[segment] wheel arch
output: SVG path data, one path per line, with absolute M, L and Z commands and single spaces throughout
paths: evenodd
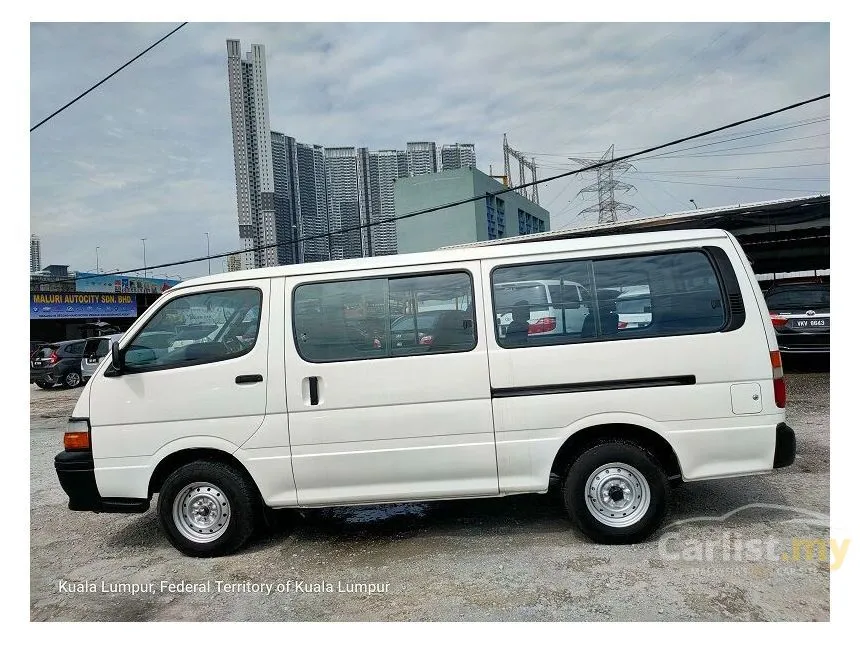
M 634 442 L 646 449 L 656 457 L 670 481 L 680 481 L 682 472 L 677 455 L 669 442 L 659 433 L 644 426 L 632 423 L 602 423 L 589 426 L 575 432 L 568 437 L 558 450 L 551 466 L 550 474 L 563 477 L 571 463 L 586 450 L 597 444 L 610 440 L 618 440 Z
M 210 461 L 225 464 L 236 468 L 246 479 L 255 493 L 259 502 L 263 503 L 262 496 L 256 482 L 242 462 L 233 455 L 221 449 L 209 447 L 194 447 L 181 449 L 164 456 L 155 467 L 150 478 L 148 486 L 148 495 L 151 499 L 153 494 L 159 492 L 167 477 L 177 469 L 184 465 L 197 461 Z

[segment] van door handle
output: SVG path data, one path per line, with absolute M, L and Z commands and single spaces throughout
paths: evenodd
M 309 392 L 310 405 L 315 406 L 319 404 L 319 388 L 318 377 L 313 376 L 308 378 Z
M 250 375 L 240 375 L 235 378 L 235 382 L 238 384 L 255 383 L 262 382 L 264 377 L 260 374 L 252 374 Z

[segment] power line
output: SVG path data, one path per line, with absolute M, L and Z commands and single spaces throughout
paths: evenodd
M 703 153 L 696 153 L 689 155 L 675 155 L 678 153 L 686 151 L 752 137 L 780 131 L 789 128 L 775 128 L 757 133 L 725 139 L 713 142 L 666 152 L 661 154 L 644 157 L 638 160 L 642 161 L 666 158 L 691 158 L 699 156 L 706 156 L 713 153 L 724 152 L 735 150 L 759 147 L 814 138 L 829 135 L 829 131 L 801 137 L 796 137 L 785 139 L 779 139 L 742 146 L 714 150 Z M 557 161 L 543 164 L 544 167 L 569 167 L 572 165 Z
M 161 43 L 188 24 L 188 22 L 184 22 L 138 54 L 113 72 L 91 87 L 58 109 L 30 128 L 31 133 L 36 129 L 56 116 L 82 98 L 97 88 L 125 68 Z
M 698 178 L 728 180 L 734 180 L 779 181 L 830 181 L 830 177 L 772 177 L 752 176 L 736 177 L 714 176 L 710 174 L 688 174 L 683 178 Z M 668 174 L 672 177 L 672 173 L 661 173 L 657 172 L 653 173 L 643 171 L 642 175 L 650 175 L 654 174 L 663 175 Z
M 753 122 L 829 98 L 831 94 L 827 93 L 812 98 L 695 134 L 690 135 L 609 160 L 599 162 L 590 166 L 572 170 L 546 178 L 538 179 L 516 186 L 510 186 L 494 192 L 475 196 L 393 217 L 381 218 L 375 222 L 349 226 L 333 231 L 301 237 L 297 239 L 228 252 L 132 269 L 104 273 L 99 275 L 108 276 L 189 264 L 249 252 L 254 252 L 300 242 L 329 237 L 331 235 L 357 231 L 384 223 L 397 221 L 447 209 L 516 191 L 536 185 L 593 170 L 608 164 L 613 164 L 703 137 L 707 135 L 731 129 L 747 123 Z M 44 281 L 40 284 L 50 284 L 56 282 L 68 282 L 68 280 Z
M 797 192 L 808 193 L 810 189 L 803 189 L 776 187 L 752 186 L 745 186 L 721 184 L 676 181 L 646 177 L 640 177 L 642 180 L 654 182 L 676 184 L 709 187 L 720 187 L 740 189 L 778 191 Z
M 635 172 L 650 174 L 682 174 L 710 172 L 743 172 L 751 170 L 768 170 L 806 167 L 829 166 L 830 162 L 822 162 L 818 163 L 798 164 L 738 168 L 716 168 L 688 170 L 671 170 L 649 171 L 637 171 Z
M 746 156 L 753 155 L 774 154 L 811 151 L 816 150 L 826 150 L 830 148 L 829 144 L 828 146 L 815 146 L 803 148 L 795 148 L 791 149 L 767 151 L 745 152 L 723 153 L 719 151 L 686 155 L 652 157 L 647 160 L 689 159 L 702 158 L 723 157 Z
M 717 143 L 724 143 L 739 139 L 768 134 L 775 132 L 802 127 L 831 120 L 829 116 L 821 116 L 802 120 L 789 122 L 778 127 L 770 126 L 763 128 L 758 128 L 741 132 L 741 136 L 734 137 L 726 139 L 724 135 L 716 136 L 702 137 L 703 140 L 718 139 Z M 579 152 L 557 153 L 542 153 L 530 151 L 525 151 L 522 153 L 537 157 L 561 157 L 566 159 L 572 156 L 578 157 L 593 154 L 602 154 L 602 151 Z M 637 150 L 640 147 L 618 148 L 617 151 L 622 151 Z
M 765 142 L 762 142 L 740 146 L 719 149 L 712 152 L 724 152 L 736 150 L 760 147 L 782 143 L 804 140 L 824 136 L 830 135 L 829 129 L 827 132 L 804 136 Z M 713 145 L 717 145 L 740 139 L 749 137 L 738 137 L 734 139 L 728 139 L 724 141 L 715 142 L 684 148 L 673 152 L 681 152 L 700 148 Z M 655 155 L 642 160 L 658 158 L 666 155 Z M 751 136 L 761 136 L 759 135 L 748 135 Z M 699 153 L 690 156 L 697 156 Z

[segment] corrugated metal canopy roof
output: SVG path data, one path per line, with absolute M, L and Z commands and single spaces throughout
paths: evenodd
M 728 231 L 737 237 L 757 272 L 765 273 L 829 268 L 829 226 L 830 194 L 821 194 L 712 208 L 703 208 L 658 216 L 620 221 L 615 223 L 573 228 L 454 246 L 450 248 L 519 243 L 549 240 L 610 235 L 626 233 L 707 228 L 716 228 Z

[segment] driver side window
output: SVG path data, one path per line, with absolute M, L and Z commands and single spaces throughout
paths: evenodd
M 125 351 L 124 364 L 128 371 L 143 371 L 187 366 L 232 359 L 247 353 L 254 347 L 258 333 L 262 295 L 258 289 L 243 288 L 200 293 L 175 298 L 164 304 L 135 337 Z

